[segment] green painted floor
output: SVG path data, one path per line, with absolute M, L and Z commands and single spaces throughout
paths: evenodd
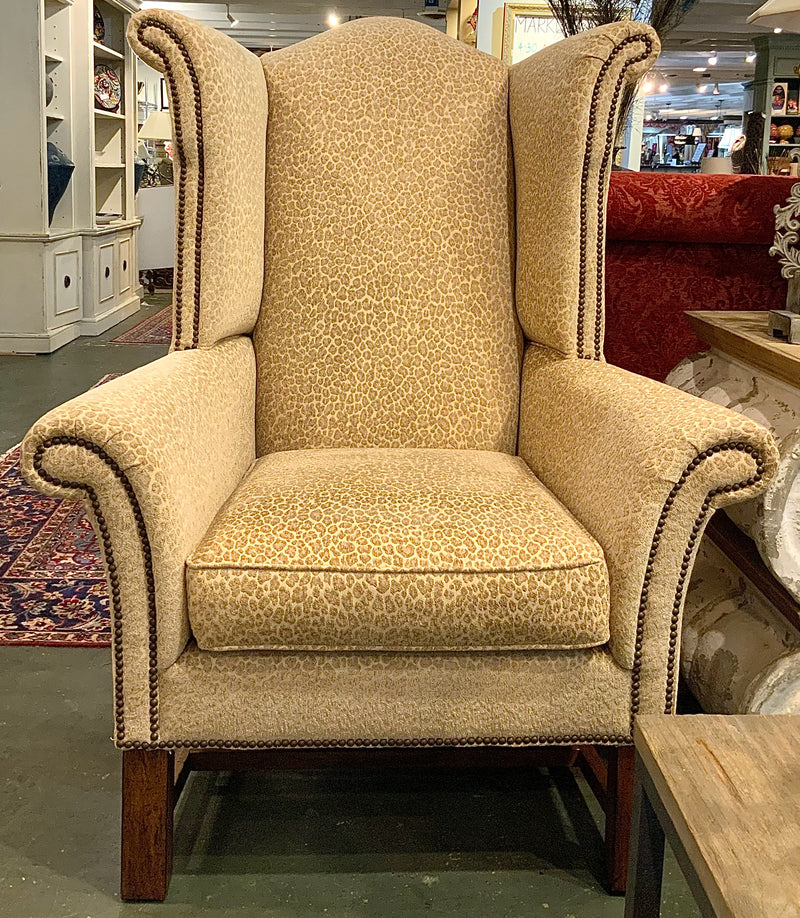
M 249 775 L 193 775 L 182 796 L 176 818 L 175 873 L 165 904 L 122 904 L 118 896 L 120 756 L 111 743 L 110 666 L 108 650 L 0 647 L 0 916 L 327 916 L 398 916 L 598 918 L 623 915 L 624 900 L 606 895 L 600 881 L 600 815 L 581 778 L 568 768 L 440 771 L 435 769 L 285 772 Z M 0 452 L 15 444 L 40 413 L 89 387 L 105 373 L 124 372 L 161 356 L 163 348 L 109 345 L 108 340 L 169 301 L 160 295 L 133 318 L 97 339 L 83 338 L 46 357 L 0 356 Z M 691 918 L 699 913 L 672 856 L 668 856 L 661 915 Z

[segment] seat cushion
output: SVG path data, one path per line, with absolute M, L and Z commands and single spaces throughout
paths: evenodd
M 258 459 L 187 562 L 187 589 L 191 626 L 199 647 L 210 650 L 257 649 L 326 650 L 458 650 L 583 648 L 607 642 L 609 635 L 609 592 L 607 571 L 601 547 L 542 485 L 519 457 L 490 451 L 415 449 L 312 449 L 274 453 Z

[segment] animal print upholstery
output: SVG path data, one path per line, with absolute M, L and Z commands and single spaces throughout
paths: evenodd
M 332 447 L 447 447 L 515 451 L 522 342 L 513 306 L 513 201 L 505 65 L 414 21 L 383 17 L 352 22 L 263 57 L 270 107 L 267 147 L 265 293 L 254 338 L 258 360 L 257 442 L 259 455 L 278 450 Z
M 510 123 L 513 142 L 517 205 L 516 309 L 527 339 L 552 347 L 561 354 L 600 358 L 602 353 L 603 322 L 605 205 L 620 89 L 625 82 L 634 80 L 652 68 L 660 47 L 654 31 L 630 20 L 587 31 L 548 47 L 509 68 Z
M 193 633 L 201 649 L 439 650 L 513 648 L 580 648 L 608 641 L 608 582 L 601 549 L 537 481 L 520 459 L 491 451 L 350 449 L 305 450 L 274 453 L 258 460 L 187 562 L 188 601 Z
M 774 473 L 778 454 L 773 438 L 765 428 L 740 415 L 662 384 L 600 362 L 560 358 L 550 350 L 532 345 L 526 351 L 522 386 L 519 453 L 537 476 L 599 542 L 608 564 L 611 594 L 611 651 L 623 667 L 642 666 L 639 690 L 644 710 L 658 710 L 658 699 L 663 700 L 669 673 L 664 661 L 674 658 L 685 589 L 702 529 L 715 508 L 758 494 Z
M 267 112 L 266 84 L 258 58 L 235 41 L 184 16 L 164 10 L 149 9 L 131 17 L 127 31 L 128 40 L 136 54 L 154 69 L 165 72 L 174 130 L 176 197 L 176 256 L 173 307 L 173 350 L 210 346 L 228 336 L 252 333 L 260 304 L 263 281 L 264 212 L 263 190 Z
M 22 467 L 30 481 L 46 493 L 87 500 L 105 555 L 112 603 L 115 741 L 125 749 L 197 746 L 627 743 L 635 713 L 671 710 L 682 597 L 702 525 L 715 505 L 759 492 L 773 473 L 776 451 L 768 433 L 740 416 L 590 360 L 564 359 L 562 353 L 591 353 L 599 327 L 604 180 L 618 88 L 649 62 L 657 40 L 648 28 L 624 22 L 576 37 L 544 53 L 511 70 L 511 114 L 518 191 L 518 306 L 527 335 L 553 347 L 529 347 L 523 371 L 519 454 L 538 479 L 529 517 L 495 485 L 485 493 L 506 515 L 486 515 L 482 562 L 498 561 L 506 541 L 512 558 L 545 563 L 549 547 L 594 560 L 597 543 L 605 554 L 610 584 L 609 641 L 598 648 L 483 651 L 202 651 L 190 636 L 184 566 L 255 459 L 257 433 L 261 458 L 252 475 L 299 454 L 275 450 L 355 447 L 483 448 L 521 492 L 536 480 L 513 458 L 519 393 L 520 337 L 512 306 L 513 229 L 504 66 L 411 22 L 357 22 L 259 61 L 233 41 L 177 14 L 147 10 L 133 16 L 131 42 L 147 61 L 165 69 L 178 118 L 180 259 L 176 353 L 49 412 L 25 438 Z M 388 487 L 363 493 L 377 514 L 391 511 Z M 269 164 L 264 171 L 265 70 L 270 92 Z M 261 549 L 309 553 L 315 540 Z M 255 344 L 235 333 L 250 331 L 264 286 Z M 426 477 L 408 474 L 421 507 Z M 325 523 L 308 510 L 305 523 L 321 537 Z M 546 618 L 537 614 L 523 624 L 531 639 Z M 546 538 L 534 524 L 560 512 Z M 553 157 L 554 124 L 568 140 Z M 459 534 L 450 526 L 450 560 L 457 558 Z M 457 480 L 445 477 L 441 490 L 458 498 Z M 460 611 L 455 601 L 444 609 L 457 624 Z M 444 630 L 435 616 L 429 624 L 437 641 Z M 485 487 L 476 472 L 468 486 Z
M 400 746 L 574 744 L 582 741 L 620 743 L 630 732 L 630 671 L 618 665 L 606 647 L 565 651 L 417 653 L 319 653 L 252 651 L 206 652 L 191 644 L 174 666 L 163 673 L 158 683 L 162 705 L 161 730 L 164 743 L 199 744 L 214 739 L 224 746 Z
M 118 742 L 134 736 L 144 740 L 151 736 L 149 689 L 156 671 L 170 666 L 182 652 L 190 635 L 184 583 L 185 561 L 206 532 L 214 516 L 244 475 L 254 457 L 255 363 L 251 340 L 240 336 L 206 349 L 176 352 L 96 388 L 48 412 L 32 428 L 23 442 L 21 469 L 31 484 L 50 496 L 84 499 L 96 528 L 109 579 L 114 648 L 116 732 Z

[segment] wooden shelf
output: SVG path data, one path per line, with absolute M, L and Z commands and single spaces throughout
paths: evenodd
M 125 114 L 111 112 L 100 109 L 95 108 L 94 113 L 96 117 L 112 119 L 121 121 L 125 121 Z
M 94 41 L 93 45 L 95 57 L 106 60 L 120 61 L 124 61 L 124 55 L 121 53 L 116 51 L 101 43 Z

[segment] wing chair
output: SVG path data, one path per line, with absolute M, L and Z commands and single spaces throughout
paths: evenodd
M 122 895 L 127 899 L 164 898 L 169 883 L 175 758 L 279 750 L 296 757 L 327 748 L 608 746 L 606 799 L 613 888 L 622 887 L 632 723 L 638 713 L 674 711 L 682 600 L 701 532 L 714 508 L 757 493 L 775 467 L 776 449 L 766 430 L 734 413 L 606 364 L 602 358 L 605 200 L 621 88 L 653 66 L 659 42 L 650 28 L 628 21 L 584 32 L 511 67 L 417 22 L 385 18 L 359 20 L 259 59 L 232 40 L 172 12 L 145 10 L 132 17 L 127 37 L 139 57 L 165 73 L 174 121 L 177 243 L 171 354 L 75 399 L 43 416 L 25 439 L 23 464 L 28 479 L 47 494 L 86 500 L 104 555 L 111 601 L 115 742 L 123 751 Z

